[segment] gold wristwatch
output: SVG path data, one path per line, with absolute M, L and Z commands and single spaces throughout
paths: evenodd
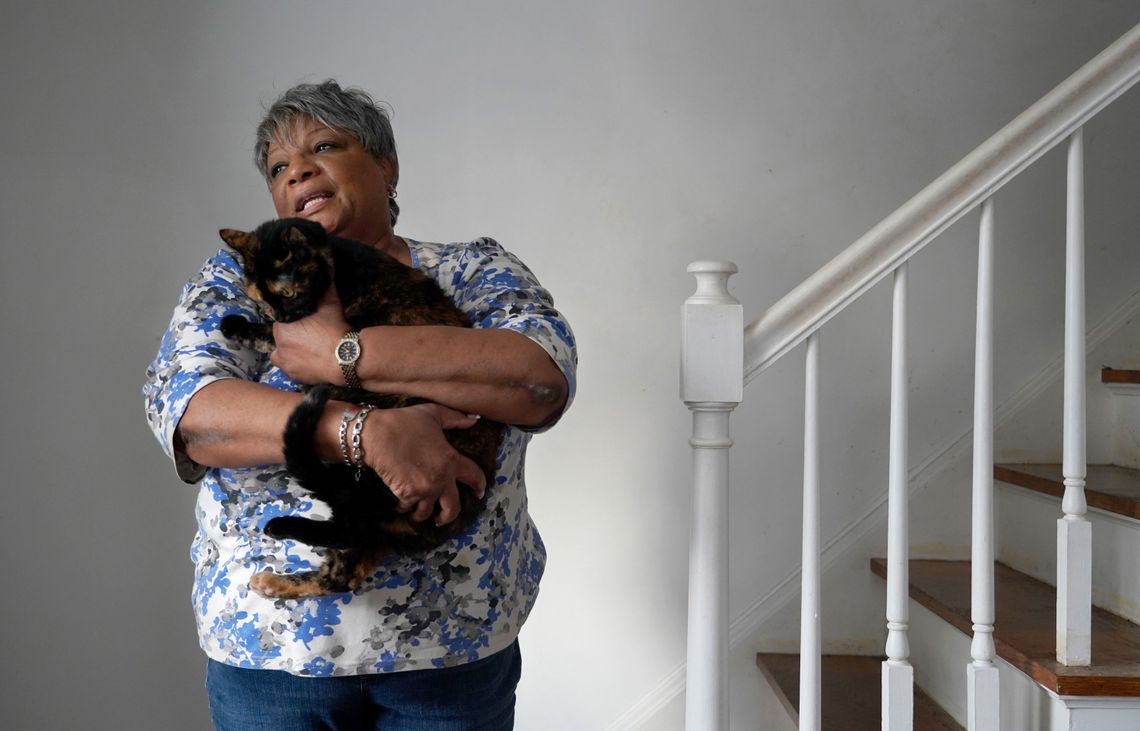
M 346 384 L 350 388 L 362 388 L 362 384 L 356 371 L 356 365 L 361 355 L 360 335 L 359 331 L 350 331 L 340 340 L 336 347 L 335 354 Z

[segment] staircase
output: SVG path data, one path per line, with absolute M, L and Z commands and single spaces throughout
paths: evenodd
M 1056 660 L 1056 545 L 1053 527 L 1065 490 L 1062 464 L 995 464 L 992 471 L 996 486 L 997 551 L 994 566 L 995 610 L 994 639 L 1001 691 L 999 715 L 1001 729 L 1063 729 L 1105 731 L 1140 730 L 1140 469 L 1134 467 L 1140 448 L 1135 438 L 1140 391 L 1140 371 L 1104 368 L 1087 388 L 1112 390 L 1111 408 L 1098 410 L 1095 418 L 1108 420 L 1109 446 L 1092 451 L 1122 464 L 1088 464 L 1085 492 L 1093 535 L 1091 596 L 1092 664 L 1068 667 Z M 915 641 L 908 656 L 914 669 L 912 728 L 921 731 L 967 728 L 968 714 L 962 668 L 970 660 L 972 571 L 969 561 L 913 560 L 908 562 L 909 630 Z M 821 726 L 826 731 L 880 728 L 883 656 L 823 655 L 821 665 Z M 755 662 L 793 722 L 798 722 L 799 655 L 759 652 Z M 868 570 L 885 581 L 889 573 L 886 560 L 872 558 Z M 1140 329 L 1126 326 L 1118 339 L 1140 338 Z
M 1092 662 L 1086 666 L 1066 666 L 1056 660 L 1055 516 L 1060 513 L 1065 484 L 1061 464 L 996 464 L 992 471 L 998 486 L 999 549 L 994 568 L 995 608 L 994 639 L 1001 680 L 1000 729 L 1071 729 L 1075 731 L 1135 731 L 1140 728 L 1140 469 L 1114 464 L 1088 464 L 1085 493 L 1094 537 L 1093 565 L 1105 570 L 1093 571 Z M 969 561 L 913 560 L 908 563 L 911 632 L 924 638 L 909 655 L 914 668 L 913 729 L 924 731 L 966 728 L 968 708 L 963 699 L 961 669 L 968 661 L 971 634 L 971 567 Z M 823 655 L 821 667 L 822 705 L 821 728 L 828 731 L 880 728 L 882 656 Z M 1116 461 L 1129 462 L 1137 452 L 1135 443 L 1121 442 L 1119 434 L 1135 434 L 1134 423 L 1121 423 L 1140 395 L 1140 371 L 1104 368 L 1100 380 L 1117 393 L 1111 412 Z M 759 652 L 756 663 L 793 721 L 798 721 L 799 655 Z M 886 560 L 871 559 L 869 571 L 886 581 L 888 573 Z
M 727 290 L 733 263 L 703 260 L 689 265 L 698 287 L 682 308 L 681 397 L 693 415 L 694 494 L 691 539 L 685 727 L 691 731 L 727 729 L 727 551 L 729 421 L 747 383 L 803 343 L 804 366 L 803 513 L 799 656 L 760 654 L 756 663 L 800 729 L 968 729 L 972 731 L 1140 731 L 1140 398 L 1135 372 L 1106 367 L 1093 387 L 1114 389 L 1114 406 L 1093 434 L 1110 433 L 1109 444 L 1091 444 L 1094 455 L 1110 454 L 1104 464 L 1086 458 L 1088 375 L 1085 365 L 1083 125 L 1140 80 L 1140 30 L 1137 26 L 767 310 L 763 317 L 743 328 L 741 306 Z M 843 610 L 821 604 L 821 332 L 832 318 L 889 275 L 893 281 L 887 558 L 872 560 L 870 570 L 886 581 L 886 643 L 879 657 L 823 656 L 820 613 Z M 980 210 L 969 561 L 911 561 L 909 557 L 908 260 L 974 208 Z M 996 464 L 993 390 L 995 197 L 1000 188 L 1051 148 L 1065 142 L 1068 147 L 1063 396 L 1063 459 L 1061 464 Z

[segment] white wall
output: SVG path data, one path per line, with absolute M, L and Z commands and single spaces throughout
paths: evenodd
M 297 81 L 336 77 L 391 102 L 401 158 L 401 233 L 439 241 L 493 235 L 524 258 L 550 288 L 580 337 L 579 400 L 559 428 L 535 441 L 530 464 L 533 509 L 552 555 L 542 597 L 524 636 L 525 673 L 518 710 L 521 729 L 601 729 L 620 718 L 683 662 L 688 489 L 687 413 L 677 400 L 677 307 L 691 289 L 686 262 L 709 255 L 734 259 L 742 269 L 733 289 L 753 317 L 1140 18 L 1133 0 L 910 3 L 904 0 L 719 2 L 263 2 L 15 4 L 6 9 L 0 35 L 4 192 L 3 332 L 7 335 L 3 459 L 7 469 L 0 538 L 11 581 L 0 615 L 7 652 L 0 682 L 12 728 L 204 728 L 207 722 L 189 604 L 193 489 L 179 484 L 145 429 L 138 388 L 182 283 L 215 248 L 217 227 L 254 225 L 273 213 L 248 156 L 261 104 Z M 798 354 L 753 383 L 735 421 L 732 598 L 734 616 L 768 592 L 798 564 L 800 403 Z M 878 289 L 825 330 L 825 536 L 832 536 L 869 507 L 885 480 L 888 294 Z M 1054 153 L 998 198 L 999 400 L 1060 346 L 1063 179 L 1060 155 Z M 913 457 L 917 460 L 969 423 L 975 217 L 970 217 L 914 263 Z M 1112 203 L 1134 200 L 1140 168 L 1136 91 L 1088 129 L 1090 322 L 1140 283 L 1136 212 Z

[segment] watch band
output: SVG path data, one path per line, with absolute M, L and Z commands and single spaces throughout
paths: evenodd
M 360 334 L 356 331 L 350 331 L 338 343 L 335 354 L 346 384 L 350 388 L 362 388 L 362 384 L 356 371 L 356 364 L 361 354 L 361 348 L 359 338 Z

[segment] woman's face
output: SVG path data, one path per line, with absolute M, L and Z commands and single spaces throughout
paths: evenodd
M 279 218 L 300 217 L 320 223 L 327 232 L 371 244 L 383 243 L 392 235 L 389 209 L 387 203 L 389 186 L 395 175 L 395 167 L 391 159 L 378 159 L 364 149 L 354 136 L 305 117 L 298 120 L 292 130 L 292 140 L 274 139 L 268 146 L 266 165 L 273 202 Z

